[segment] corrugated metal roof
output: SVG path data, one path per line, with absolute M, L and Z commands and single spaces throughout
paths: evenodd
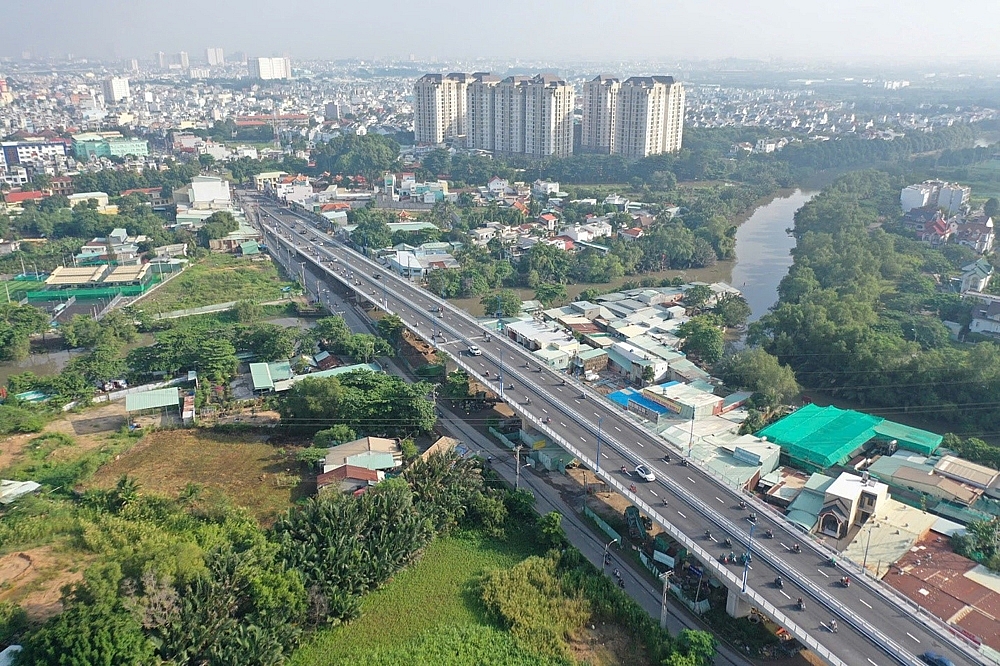
M 126 396 L 126 411 L 130 412 L 169 407 L 179 407 L 179 390 L 173 386 L 167 388 L 157 389 L 135 394 L 130 394 Z
M 251 363 L 249 366 L 253 386 L 253 390 L 257 391 L 262 390 L 273 390 L 274 386 L 274 382 L 270 374 L 267 363 Z

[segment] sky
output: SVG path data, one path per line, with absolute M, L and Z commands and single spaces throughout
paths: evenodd
M 41 55 L 105 58 L 149 58 L 153 53 L 187 51 L 193 61 L 204 59 L 204 48 L 215 45 L 229 52 L 244 51 L 250 55 L 287 55 L 293 58 L 407 58 L 412 55 L 417 60 L 485 57 L 531 60 L 625 62 L 645 60 L 667 61 L 736 58 L 854 62 L 881 60 L 924 62 L 967 60 L 1000 63 L 1000 42 L 993 29 L 1000 24 L 1000 2 L 993 0 L 649 0 L 407 0 L 288 2 L 253 0 L 0 0 L 0 24 L 4 24 L 0 55 L 15 56 L 26 50 Z

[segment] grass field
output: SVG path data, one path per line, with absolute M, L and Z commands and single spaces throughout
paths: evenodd
M 270 301 L 282 298 L 282 288 L 294 285 L 280 277 L 274 264 L 269 261 L 251 261 L 226 254 L 211 254 L 189 268 L 140 302 L 147 312 L 164 312 L 244 299 L 254 299 L 260 301 Z
M 478 598 L 475 586 L 480 577 L 489 570 L 511 566 L 537 551 L 525 538 L 512 534 L 508 540 L 498 541 L 476 536 L 439 538 L 430 545 L 420 560 L 399 574 L 384 588 L 365 597 L 362 603 L 362 618 L 350 624 L 320 631 L 308 638 L 294 654 L 289 662 L 291 666 L 324 666 L 330 664 L 358 663 L 371 651 L 397 647 L 415 639 L 422 632 L 445 626 L 493 626 Z
M 219 435 L 208 430 L 187 429 L 158 431 L 148 434 L 131 450 L 100 468 L 86 486 L 90 487 L 111 488 L 123 474 L 134 477 L 142 489 L 176 498 L 190 483 L 201 487 L 200 498 L 208 502 L 227 502 L 231 505 L 246 508 L 260 520 L 266 523 L 312 491 L 299 473 L 300 464 L 294 460 L 294 451 L 278 448 L 259 440 L 254 441 L 245 436 Z
M 42 289 L 45 287 L 44 281 L 24 281 L 13 280 L 9 281 L 0 281 L 0 296 L 1 302 L 5 302 L 9 293 L 10 301 L 18 301 L 22 299 L 27 292 Z

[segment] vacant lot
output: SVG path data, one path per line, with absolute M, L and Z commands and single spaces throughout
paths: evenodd
M 111 488 L 123 474 L 135 478 L 142 489 L 176 498 L 192 484 L 200 488 L 200 499 L 247 508 L 263 522 L 269 522 L 297 500 L 308 495 L 312 491 L 299 472 L 300 464 L 294 460 L 294 450 L 279 448 L 266 443 L 261 437 L 220 435 L 207 430 L 188 429 L 153 432 L 147 435 L 131 450 L 105 465 L 95 474 L 88 486 Z
M 362 603 L 362 618 L 350 624 L 320 631 L 308 639 L 294 655 L 290 663 L 294 666 L 320 666 L 328 664 L 357 663 L 370 651 L 401 646 L 414 639 L 422 632 L 441 626 L 493 625 L 479 601 L 475 586 L 483 574 L 496 568 L 512 566 L 533 553 L 531 545 L 518 538 L 501 541 L 471 537 L 467 538 L 441 538 L 431 543 L 420 561 L 401 572 L 384 588 L 366 596 Z
M 193 265 L 161 287 L 148 297 L 139 302 L 147 312 L 165 312 L 245 299 L 268 301 L 280 299 L 283 295 L 281 289 L 293 285 L 280 277 L 273 263 L 269 261 L 253 261 L 226 254 L 212 254 Z

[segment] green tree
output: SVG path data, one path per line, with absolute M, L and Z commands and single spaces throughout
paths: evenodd
M 720 296 L 717 301 L 716 305 L 712 308 L 712 313 L 718 316 L 726 327 L 731 328 L 735 328 L 744 325 L 752 314 L 750 306 L 742 295 L 732 294 L 727 293 Z
M 207 248 L 210 246 L 208 241 L 222 238 L 232 232 L 236 231 L 239 227 L 238 223 L 231 213 L 227 211 L 219 211 L 212 214 L 204 220 L 202 227 L 198 230 L 198 241 L 200 246 Z
M 402 335 L 405 330 L 405 326 L 401 318 L 395 314 L 391 314 L 383 317 L 378 320 L 377 327 L 380 335 L 392 344 L 396 345 L 401 341 Z
M 313 438 L 313 446 L 316 447 L 327 449 L 356 439 L 356 433 L 349 427 L 343 424 L 336 424 L 328 428 L 320 431 L 315 434 Z
M 489 315 L 493 315 L 499 312 L 502 317 L 510 317 L 515 316 L 521 312 L 522 302 L 516 291 L 508 289 L 502 289 L 490 294 L 482 297 L 480 301 L 481 304 Z
M 992 218 L 996 221 L 997 216 L 1000 211 L 1000 201 L 995 197 L 991 197 L 985 202 L 983 210 L 985 215 Z
M 563 301 L 567 299 L 567 292 L 564 284 L 539 284 L 535 289 L 535 298 L 546 306 L 550 306 L 555 303 Z
M 768 406 L 775 406 L 782 403 L 788 403 L 798 394 L 800 389 L 796 381 L 794 373 L 789 366 L 780 364 L 778 358 L 758 347 L 750 347 L 741 350 L 723 359 L 719 369 L 720 377 L 731 387 L 749 390 L 764 395 Z
M 199 375 L 211 381 L 218 382 L 226 381 L 235 375 L 238 364 L 235 347 L 228 339 L 206 338 L 199 343 L 195 356 L 195 363 Z
M 562 515 L 554 510 L 543 515 L 539 520 L 537 526 L 541 543 L 548 548 L 562 548 L 567 542 L 565 532 L 561 525 Z
M 254 323 L 260 320 L 263 315 L 263 307 L 258 301 L 251 299 L 244 299 L 236 302 L 233 307 L 233 313 L 237 321 L 245 324 Z
M 691 287 L 684 293 L 683 300 L 684 304 L 687 308 L 697 310 L 703 307 L 713 295 L 712 290 L 706 285 L 696 285 Z
M 724 348 L 724 335 L 717 318 L 711 315 L 699 315 L 678 326 L 677 334 L 684 339 L 682 350 L 686 353 L 697 356 L 703 362 L 710 365 L 718 361 L 722 356 Z

